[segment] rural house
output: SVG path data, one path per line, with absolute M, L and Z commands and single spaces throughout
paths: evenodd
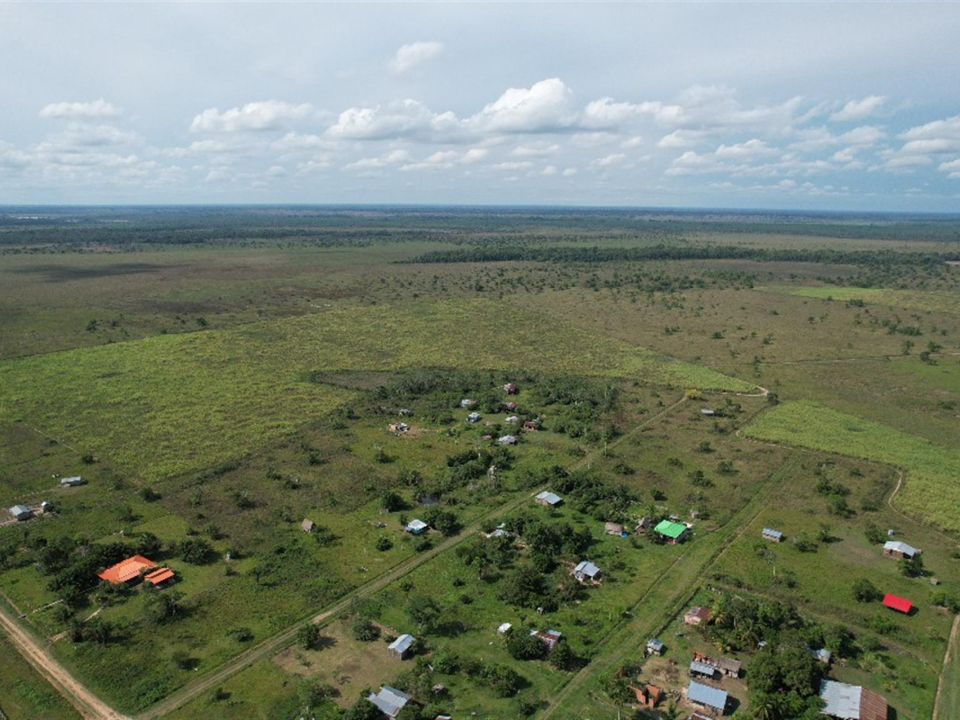
M 592 563 L 586 560 L 582 560 L 574 569 L 572 574 L 580 583 L 599 583 L 602 579 L 602 573 L 599 567 Z
M 367 700 L 375 706 L 389 718 L 396 718 L 406 705 L 412 700 L 411 696 L 397 689 L 387 686 L 382 686 L 377 694 L 372 693 L 368 696 Z
M 402 634 L 387 646 L 389 653 L 396 658 L 402 660 L 409 656 L 415 642 L 415 638 L 409 634 Z
M 563 501 L 561 497 L 549 491 L 544 491 L 536 495 L 535 499 L 537 503 L 547 507 L 558 507 Z
M 405 531 L 413 535 L 422 535 L 429 527 L 429 525 L 420 519 L 412 519 L 405 527 Z
M 717 672 L 717 668 L 710 664 L 698 660 L 694 660 L 690 663 L 689 670 L 691 677 L 699 677 L 713 679 L 715 678 Z
M 313 532 L 315 525 L 313 521 L 309 519 L 304 519 L 301 523 L 301 528 L 305 533 L 309 534 Z
M 167 585 L 174 579 L 175 573 L 167 568 L 158 568 L 156 563 L 140 555 L 135 555 L 106 569 L 98 574 L 99 578 L 114 585 L 133 584 L 143 579 L 155 587 L 161 587 Z
M 654 638 L 647 641 L 646 646 L 646 655 L 652 655 L 661 656 L 664 650 L 664 643 L 658 639 Z
M 505 410 L 509 412 L 513 412 L 517 410 L 519 406 L 516 402 L 511 401 L 504 404 Z
M 712 417 L 716 415 L 716 410 L 709 408 L 703 408 L 699 411 L 701 415 L 707 417 Z
M 503 388 L 507 395 L 515 395 L 519 393 L 519 390 L 517 384 L 511 382 L 504 385 Z
M 649 517 L 645 516 L 638 521 L 634 531 L 638 534 L 644 534 L 652 527 L 652 521 Z
M 687 535 L 689 528 L 685 524 L 665 519 L 658 523 L 654 530 L 659 535 L 665 539 L 670 544 L 675 544 L 683 542 Z
M 11 517 L 18 521 L 23 521 L 28 520 L 33 517 L 34 513 L 30 508 L 21 504 L 19 504 L 9 508 L 9 513 Z
M 520 421 L 519 416 L 515 415 L 511 415 L 507 417 L 506 416 L 505 423 L 510 424 L 516 424 Z
M 902 597 L 891 594 L 886 594 L 881 603 L 888 608 L 901 613 L 909 615 L 914 609 L 912 602 Z
M 610 522 L 606 522 L 604 528 L 606 534 L 608 535 L 621 537 L 624 536 L 624 528 L 622 524 Z
M 738 678 L 740 675 L 742 667 L 742 661 L 726 657 L 721 657 L 716 661 L 716 665 L 719 670 L 724 676 L 732 678 Z
M 512 624 L 508 622 L 504 622 L 499 625 L 497 629 L 497 633 L 502 636 L 504 636 L 511 632 L 512 628 Z
M 902 541 L 887 541 L 883 547 L 883 555 L 889 557 L 900 559 L 911 559 L 921 554 L 921 550 L 917 549 Z
M 539 419 L 532 419 L 524 422 L 522 426 L 524 430 L 530 432 L 534 432 L 539 431 L 541 424 Z
M 516 445 L 518 441 L 516 437 L 508 434 L 498 438 L 498 444 L 505 446 L 512 445 Z
M 60 478 L 60 485 L 63 487 L 73 487 L 80 486 L 86 484 L 86 481 L 80 476 L 71 476 L 71 477 Z
M 471 424 L 475 424 L 480 421 L 481 415 L 477 412 L 471 412 L 467 417 L 467 421 Z
M 820 690 L 820 698 L 826 703 L 821 713 L 836 720 L 887 720 L 888 714 L 887 702 L 882 696 L 859 686 L 851 685 L 830 680 L 822 680 Z
M 698 626 L 705 623 L 709 623 L 712 617 L 712 613 L 708 608 L 698 607 L 693 607 L 684 616 L 684 624 L 691 626 Z
M 552 630 L 540 631 L 533 630 L 529 634 L 536 637 L 547 647 L 548 651 L 552 651 L 560 641 L 562 638 L 562 632 L 550 629 Z
M 691 680 L 686 692 L 688 701 L 705 709 L 722 715 L 726 709 L 728 696 L 727 692 Z
M 763 528 L 762 533 L 763 539 L 771 541 L 776 543 L 780 543 L 783 538 L 783 532 L 770 528 Z

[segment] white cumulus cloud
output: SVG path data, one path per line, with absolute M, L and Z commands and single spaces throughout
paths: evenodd
M 39 116 L 43 118 L 60 119 L 85 120 L 109 118 L 119 116 L 122 111 L 116 106 L 101 98 L 96 100 L 83 102 L 59 102 L 46 105 L 39 111 Z
M 887 101 L 885 96 L 872 95 L 858 100 L 851 100 L 846 103 L 843 108 L 831 115 L 830 119 L 835 122 L 840 122 L 857 121 L 871 116 Z
M 309 104 L 296 104 L 275 100 L 268 100 L 248 103 L 242 106 L 222 111 L 216 108 L 209 108 L 194 117 L 190 128 L 191 132 L 233 132 L 279 130 L 284 129 L 290 123 L 302 120 L 313 114 L 313 107 Z
M 408 72 L 415 67 L 437 57 L 443 53 L 444 45 L 437 41 L 419 41 L 404 45 L 399 48 L 390 62 L 390 68 L 393 73 L 400 75 Z

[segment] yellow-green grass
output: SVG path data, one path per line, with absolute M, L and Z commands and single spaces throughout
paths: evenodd
M 806 287 L 787 287 L 765 288 L 796 296 L 839 301 L 861 300 L 866 303 L 926 311 L 960 314 L 960 297 L 957 293 L 942 291 L 902 290 L 887 288 L 865 288 L 846 286 L 810 286 Z
M 906 480 L 897 498 L 897 504 L 905 511 L 952 531 L 960 531 L 960 451 L 937 445 L 923 438 L 894 429 L 888 426 L 834 410 L 821 404 L 807 401 L 796 401 L 782 404 L 766 413 L 744 430 L 747 435 L 759 439 L 786 443 L 891 464 L 907 470 Z
M 0 635 L 0 716 L 14 720 L 72 720 L 80 718 L 79 714 L 34 670 L 23 660 L 6 638 Z
M 949 654 L 942 670 L 942 685 L 940 689 L 940 693 L 938 713 L 934 720 L 949 720 L 960 716 L 960 631 L 951 638 L 951 646 L 948 650 Z
M 666 360 L 640 348 L 544 319 L 534 311 L 488 301 L 415 302 L 392 306 L 352 306 L 296 318 L 254 324 L 231 330 L 172 335 L 3 362 L 0 366 L 0 419 L 22 420 L 82 450 L 107 458 L 122 470 L 148 480 L 199 469 L 241 455 L 320 416 L 354 396 L 349 391 L 309 382 L 309 371 L 343 369 L 378 370 L 430 366 L 531 369 L 565 373 L 628 377 L 660 384 L 748 391 L 752 385 L 699 366 Z

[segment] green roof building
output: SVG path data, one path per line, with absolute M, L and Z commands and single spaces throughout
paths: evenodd
M 667 538 L 669 542 L 674 543 L 682 542 L 688 530 L 687 526 L 683 524 L 664 519 L 654 529 L 655 532 Z

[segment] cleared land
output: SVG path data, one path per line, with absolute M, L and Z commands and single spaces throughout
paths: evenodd
M 744 430 L 749 437 L 801 446 L 890 464 L 906 469 L 908 475 L 904 488 L 897 497 L 897 504 L 907 512 L 953 531 L 960 531 L 960 488 L 955 480 L 960 474 L 960 451 L 936 445 L 927 440 L 811 402 L 797 401 L 783 404 L 769 411 Z

